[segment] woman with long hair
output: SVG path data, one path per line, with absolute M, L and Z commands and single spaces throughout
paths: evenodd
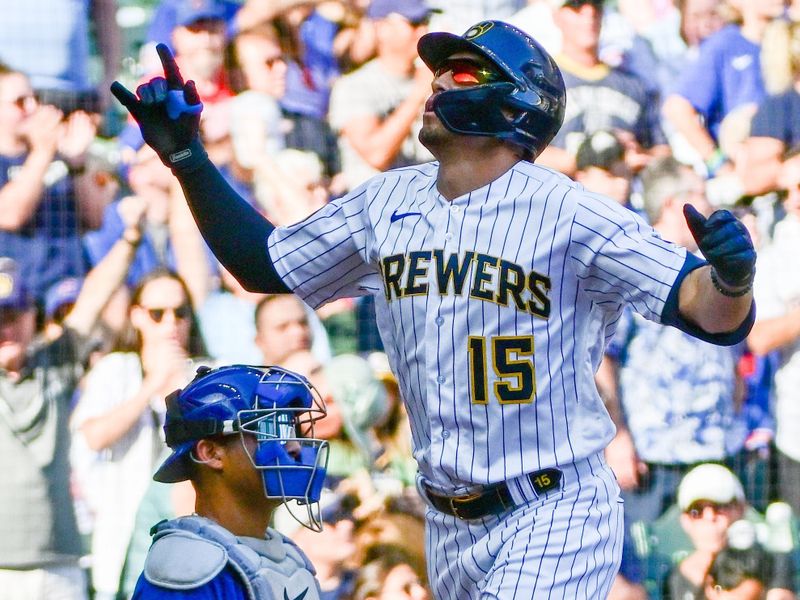
M 93 522 L 91 533 L 92 581 L 98 599 L 113 598 L 116 594 L 121 571 L 137 508 L 165 446 L 161 434 L 165 410 L 164 397 L 188 382 L 205 353 L 186 286 L 179 276 L 165 269 L 156 269 L 143 278 L 133 292 L 128 314 L 128 330 L 122 334 L 117 348 L 98 362 L 87 375 L 84 391 L 77 403 L 71 425 L 74 437 L 73 460 L 79 490 L 90 511 Z

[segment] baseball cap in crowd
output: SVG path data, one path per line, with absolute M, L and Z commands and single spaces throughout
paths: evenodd
M 709 463 L 697 466 L 685 475 L 678 488 L 678 503 L 681 510 L 686 512 L 693 503 L 703 500 L 712 502 L 721 505 L 729 504 L 733 502 L 743 502 L 745 497 L 742 485 L 736 476 L 728 469 L 721 465 Z
M 402 16 L 410 22 L 415 23 L 423 22 L 429 18 L 433 12 L 441 12 L 436 9 L 430 8 L 424 0 L 372 0 L 366 12 L 367 17 L 373 19 L 380 19 L 385 18 L 392 14 L 396 14 Z
M 606 130 L 601 130 L 591 134 L 585 138 L 578 148 L 576 155 L 576 170 L 583 170 L 593 166 L 608 171 L 617 163 L 624 159 L 625 150 L 623 145 L 613 133 Z
M 32 306 L 32 300 L 22 280 L 16 261 L 7 257 L 0 257 L 0 309 L 13 310 L 24 310 Z
M 49 320 L 54 318 L 59 310 L 76 302 L 83 283 L 83 279 L 75 277 L 67 277 L 52 285 L 47 291 L 45 295 L 44 302 L 45 318 Z
M 208 19 L 215 19 L 224 20 L 226 17 L 225 7 L 217 0 L 179 0 L 175 5 L 175 25 L 184 27 L 201 20 Z

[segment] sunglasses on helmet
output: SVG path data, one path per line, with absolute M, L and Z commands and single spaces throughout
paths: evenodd
M 455 83 L 465 85 L 479 85 L 501 81 L 505 80 L 502 74 L 483 64 L 468 58 L 446 58 L 437 67 L 433 76 L 438 77 L 448 72 L 450 72 Z

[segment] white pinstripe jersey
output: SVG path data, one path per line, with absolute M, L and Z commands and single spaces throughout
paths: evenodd
M 452 493 L 586 457 L 605 447 L 615 431 L 595 388 L 594 375 L 606 340 L 611 334 L 625 302 L 649 319 L 659 321 L 667 297 L 685 258 L 685 250 L 665 241 L 632 212 L 607 198 L 589 193 L 563 175 L 527 162 L 519 162 L 494 182 L 449 202 L 436 189 L 437 162 L 382 173 L 294 226 L 275 229 L 268 242 L 271 257 L 284 282 L 314 308 L 339 297 L 375 294 L 379 329 L 410 417 L 415 454 L 422 474 L 444 491 Z

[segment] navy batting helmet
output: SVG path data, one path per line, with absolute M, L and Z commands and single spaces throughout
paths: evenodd
M 505 22 L 489 20 L 478 23 L 459 36 L 444 32 L 431 32 L 421 37 L 418 43 L 418 54 L 434 73 L 443 61 L 458 51 L 472 51 L 489 60 L 499 69 L 504 79 L 438 93 L 434 101 L 434 111 L 447 129 L 460 134 L 490 136 L 509 141 L 538 155 L 551 141 L 563 122 L 566 99 L 566 92 L 562 76 L 555 62 L 543 47 L 527 34 Z

